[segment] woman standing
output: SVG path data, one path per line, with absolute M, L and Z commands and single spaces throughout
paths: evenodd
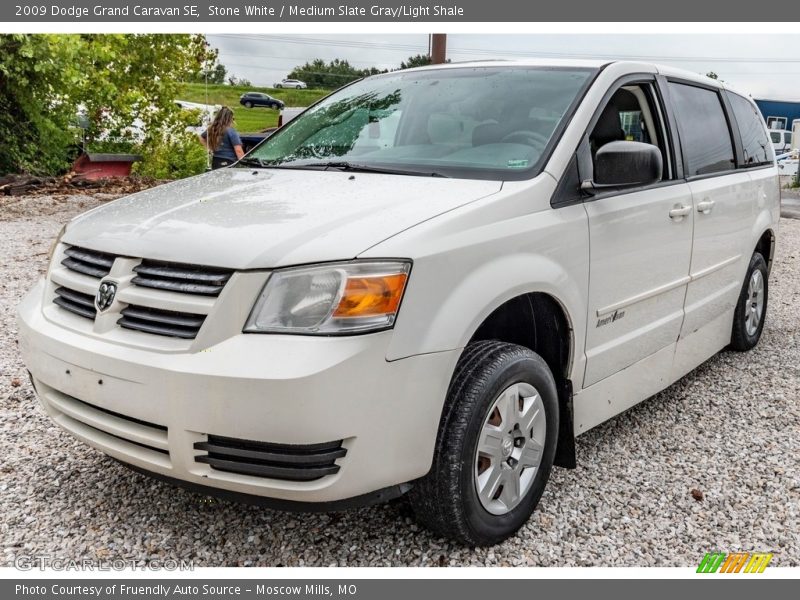
M 241 139 L 234 126 L 234 115 L 230 108 L 223 106 L 217 113 L 211 125 L 200 136 L 201 141 L 212 154 L 212 169 L 229 166 L 244 156 Z

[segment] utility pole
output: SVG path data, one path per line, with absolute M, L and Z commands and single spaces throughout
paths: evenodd
M 446 62 L 446 34 L 430 34 L 430 56 L 432 64 L 441 64 Z

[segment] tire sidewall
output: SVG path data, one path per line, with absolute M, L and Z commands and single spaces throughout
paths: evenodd
M 756 252 L 751 258 L 737 305 L 734 318 L 736 319 L 737 326 L 740 330 L 740 334 L 745 346 L 749 349 L 755 346 L 758 342 L 763 331 L 767 315 L 769 295 L 769 286 L 767 268 L 765 259 L 760 253 Z M 749 335 L 744 324 L 745 318 L 745 313 L 748 302 L 748 289 L 751 276 L 755 270 L 760 270 L 762 275 L 764 290 L 764 305 L 762 315 L 758 327 L 753 335 Z
M 537 355 L 519 357 L 491 375 L 479 391 L 474 388 L 469 392 L 481 395 L 470 418 L 461 457 L 462 468 L 459 486 L 464 505 L 467 524 L 474 538 L 484 543 L 496 543 L 506 538 L 523 525 L 529 518 L 544 491 L 554 459 L 558 432 L 558 404 L 554 381 L 545 363 Z M 503 515 L 494 515 L 488 512 L 480 502 L 474 481 L 474 463 L 480 432 L 494 402 L 502 391 L 514 384 L 523 382 L 532 385 L 542 397 L 547 429 L 543 457 L 534 481 L 525 497 L 515 509 Z

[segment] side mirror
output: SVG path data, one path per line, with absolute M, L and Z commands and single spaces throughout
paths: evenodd
M 595 156 L 593 181 L 584 183 L 584 188 L 624 187 L 649 185 L 661 181 L 663 166 L 661 152 L 655 145 L 631 141 L 615 141 L 606 144 L 599 148 Z

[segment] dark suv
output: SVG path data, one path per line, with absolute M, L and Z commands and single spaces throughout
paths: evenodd
M 240 103 L 247 108 L 251 108 L 261 106 L 281 110 L 284 106 L 283 102 L 264 93 L 256 92 L 245 92 L 240 98 Z

